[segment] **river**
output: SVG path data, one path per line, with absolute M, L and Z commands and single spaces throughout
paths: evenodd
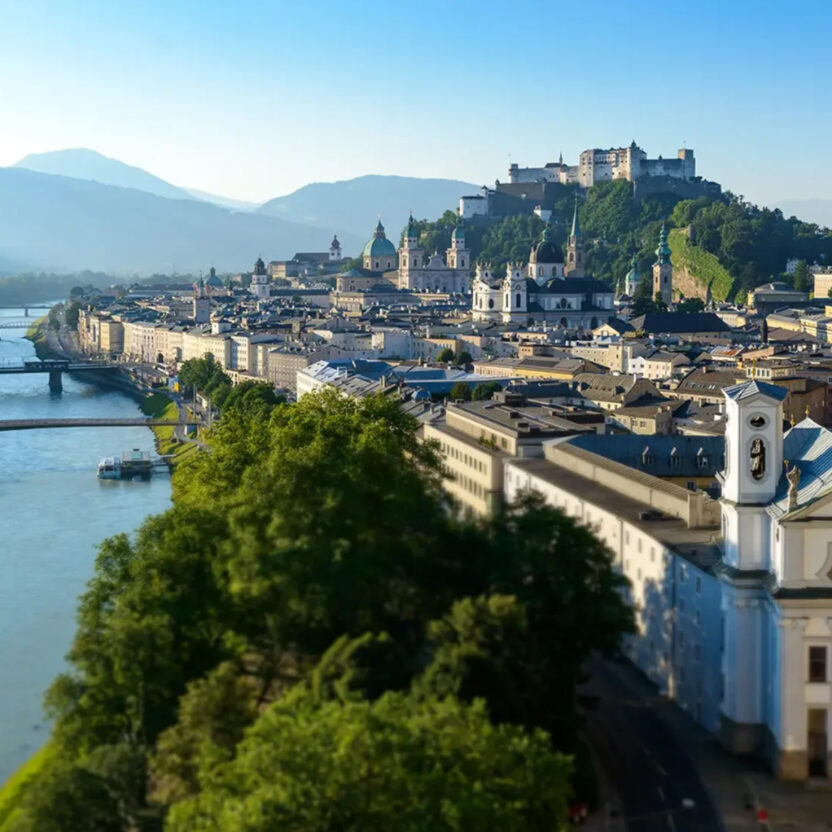
M 148 482 L 98 481 L 95 472 L 98 460 L 135 447 L 153 451 L 153 434 L 147 429 L 113 427 L 0 432 L 0 784 L 47 739 L 49 730 L 42 712 L 42 695 L 54 677 L 66 667 L 64 658 L 74 633 L 77 598 L 93 573 L 97 544 L 109 535 L 134 531 L 148 515 L 164 511 L 170 504 L 170 480 L 166 474 L 156 475 Z M 65 375 L 62 394 L 49 394 L 47 374 L 0 375 L 0 419 L 91 416 L 134 417 L 140 414 L 136 402 L 121 392 L 104 390 Z M 20 330 L 0 328 L 0 367 L 34 357 L 34 346 L 24 339 L 25 325 Z M 0 323 L 23 319 L 23 310 L 0 310 Z

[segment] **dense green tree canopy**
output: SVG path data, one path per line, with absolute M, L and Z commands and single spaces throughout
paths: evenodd
M 527 733 L 514 726 L 492 726 L 482 703 L 463 705 L 455 699 L 427 700 L 392 692 L 375 701 L 320 702 L 304 689 L 271 706 L 257 721 L 239 747 L 234 762 L 215 771 L 199 797 L 175 805 L 166 825 L 168 832 L 264 832 L 281 829 L 353 832 L 492 830 L 547 832 L 560 827 L 565 818 L 569 761 L 553 752 L 544 732 Z
M 456 516 L 442 487 L 443 467 L 433 445 L 417 440 L 417 425 L 390 396 L 351 400 L 331 390 L 305 396 L 294 405 L 261 401 L 252 389 L 226 410 L 211 439 L 211 449 L 174 475 L 174 507 L 146 522 L 134 540 L 118 535 L 102 544 L 94 577 L 82 599 L 67 672 L 55 681 L 48 696 L 57 759 L 28 788 L 13 832 L 48 831 L 51 810 L 65 829 L 153 829 L 175 805 L 169 828 L 259 829 L 264 817 L 297 819 L 296 829 L 390 828 L 390 816 L 403 814 L 412 828 L 549 828 L 556 826 L 566 794 L 564 761 L 550 751 L 574 752 L 576 720 L 574 696 L 581 664 L 591 650 L 613 649 L 632 622 L 608 553 L 589 532 L 555 510 L 530 500 L 498 519 L 475 521 Z M 303 749 L 331 789 L 307 800 L 308 777 L 291 748 Z M 373 799 L 355 807 L 354 789 L 371 771 L 385 778 Z M 235 807 L 248 819 L 249 826 L 229 826 Z M 520 686 L 510 690 L 499 677 L 515 673 Z

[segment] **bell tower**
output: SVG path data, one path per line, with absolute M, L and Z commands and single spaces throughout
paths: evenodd
M 725 454 L 725 469 L 720 476 L 722 484 L 722 529 L 724 561 L 739 570 L 769 569 L 769 518 L 765 508 L 774 499 L 783 471 L 783 401 L 787 395 L 786 389 L 756 381 L 750 381 L 724 389 L 726 413 Z
M 657 258 L 653 268 L 653 299 L 660 298 L 668 308 L 672 301 L 672 276 L 671 251 L 667 242 L 667 233 L 665 224 L 663 222 L 659 237 L 659 244 L 655 253 Z
M 564 275 L 567 277 L 584 277 L 584 255 L 578 216 L 578 201 L 576 196 L 571 229 L 567 244 L 566 263 L 564 269 Z
M 446 252 L 447 264 L 450 269 L 470 270 L 470 252 L 466 247 L 464 231 L 462 224 L 462 219 L 460 218 L 451 235 L 451 246 Z

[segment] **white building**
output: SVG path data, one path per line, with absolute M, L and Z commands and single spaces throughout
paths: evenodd
M 505 493 L 510 500 L 527 488 L 541 492 L 549 502 L 591 527 L 614 553 L 615 565 L 631 580 L 630 598 L 637 608 L 638 634 L 627 640 L 626 653 L 657 685 L 736 752 L 765 755 L 781 778 L 829 777 L 832 682 L 829 669 L 832 634 L 832 433 L 808 418 L 782 436 L 784 390 L 754 380 L 725 389 L 727 423 L 722 495 L 719 501 L 562 443 L 546 447 L 546 460 L 517 460 L 506 464 Z
M 569 256 L 574 269 L 567 273 L 562 252 L 549 238 L 548 228 L 544 229 L 541 241 L 531 252 L 528 264 L 508 263 L 503 278 L 494 276 L 488 266 L 477 264 L 472 290 L 472 316 L 475 321 L 522 322 L 535 321 L 555 323 L 567 328 L 582 329 L 594 329 L 613 316 L 614 294 L 605 284 L 593 278 L 583 276 L 583 260 L 579 236 L 575 219 L 569 245 Z
M 250 291 L 259 299 L 269 298 L 270 292 L 269 278 L 266 267 L 262 259 L 258 258 L 255 264 L 251 277 Z

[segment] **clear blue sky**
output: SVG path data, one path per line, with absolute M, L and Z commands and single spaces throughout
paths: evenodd
M 374 173 L 451 177 L 486 184 L 504 176 L 509 160 L 536 166 L 559 155 L 572 162 L 585 147 L 628 144 L 634 137 L 651 155 L 672 155 L 684 143 L 696 151 L 698 172 L 757 202 L 830 196 L 832 169 L 825 157 L 832 133 L 829 51 L 832 3 L 809 0 L 701 0 L 697 3 L 461 0 L 296 2 L 157 0 L 0 0 L 0 165 L 12 164 L 26 153 L 85 146 L 146 169 L 174 183 L 243 199 L 264 200 L 308 183 Z

